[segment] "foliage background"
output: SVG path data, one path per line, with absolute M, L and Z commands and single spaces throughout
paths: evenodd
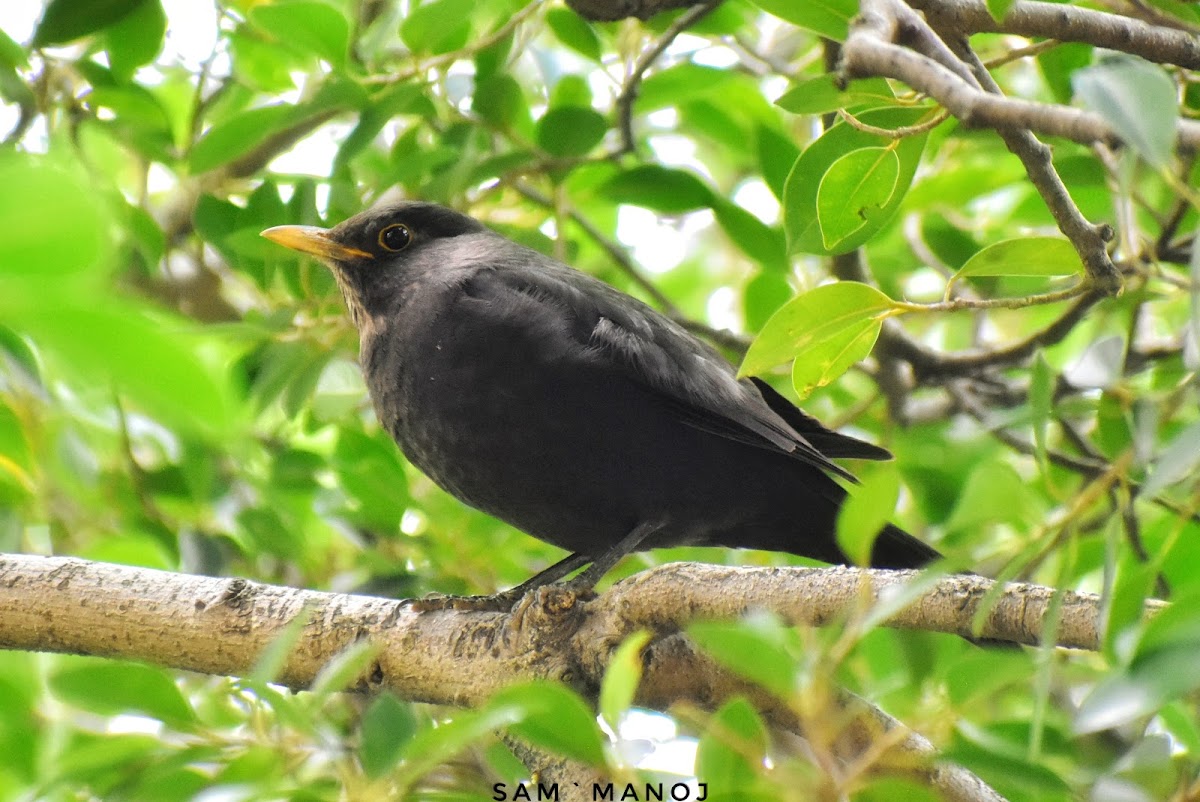
M 257 237 L 262 228 L 285 223 L 334 224 L 390 191 L 450 204 L 655 304 L 719 343 L 735 360 L 780 306 L 848 271 L 829 251 L 852 252 L 887 298 L 912 304 L 899 319 L 908 335 L 934 350 L 989 349 L 1025 338 L 1067 315 L 1073 300 L 980 312 L 938 306 L 952 274 L 988 245 L 1056 233 L 1052 216 L 995 133 L 944 122 L 895 146 L 834 116 L 843 107 L 884 128 L 930 119 L 930 103 L 878 78 L 838 91 L 827 72 L 855 5 L 725 1 L 710 13 L 672 12 L 644 21 L 590 23 L 559 3 L 498 0 L 228 2 L 197 18 L 158 0 L 50 0 L 35 27 L 0 34 L 0 90 L 5 134 L 0 173 L 0 550 L 57 554 L 318 588 L 401 595 L 486 591 L 515 584 L 558 556 L 551 548 L 461 506 L 408 466 L 373 419 L 355 363 L 356 341 L 330 275 Z M 1000 359 L 963 374 L 920 376 L 885 351 L 852 370 L 833 363 L 805 401 L 806 411 L 886 445 L 898 455 L 868 486 L 901 488 L 895 519 L 945 552 L 953 566 L 1106 593 L 1106 648 L 1101 655 L 979 651 L 948 637 L 876 630 L 845 640 L 835 631 L 765 636 L 805 697 L 833 678 L 901 717 L 1013 799 L 1182 799 L 1197 777 L 1200 550 L 1196 373 L 1200 269 L 1192 264 L 1194 161 L 1153 143 L 1122 153 L 1055 140 L 1053 159 L 1085 216 L 1114 226 L 1126 291 L 1093 307 L 1032 361 Z M 490 798 L 490 784 L 523 776 L 516 760 L 479 725 L 432 732 L 455 711 L 323 693 L 286 696 L 263 682 L 177 676 L 153 668 L 57 655 L 0 654 L 0 797 L 51 799 L 372 799 L 402 788 L 426 798 Z M 834 798 L 828 778 L 781 754 L 769 772 L 758 765 L 767 737 L 744 704 L 710 715 L 676 710 L 679 729 L 699 740 L 700 774 L 754 787 L 757 799 Z M 1050 103 L 1069 103 L 1082 75 L 1113 84 L 1090 45 L 1062 43 L 993 70 L 1007 92 Z M 1000 260 L 1019 276 L 980 275 L 955 281 L 961 299 L 1020 298 L 1070 288 L 1080 272 L 1070 250 L 1038 239 L 1033 250 Z M 684 771 L 694 740 L 659 741 L 677 725 L 640 717 L 609 756 L 615 764 L 657 747 L 658 763 Z M 785 555 L 678 549 L 630 558 L 614 578 L 669 559 L 791 564 Z M 1198 106 L 1193 75 L 1138 63 L 1151 89 L 1168 85 L 1186 117 Z M 1117 97 L 1113 119 L 1142 120 L 1150 131 L 1174 124 L 1143 90 Z M 764 369 L 795 355 L 797 342 L 770 333 L 755 346 Z M 1177 611 L 1148 629 L 1135 619 L 1146 595 L 1170 597 Z M 866 768 L 842 782 L 864 800 L 896 792 Z M 1017 36 L 981 35 L 972 44 L 994 59 L 1031 44 Z M 862 308 L 858 297 L 810 296 L 810 311 Z M 864 355 L 881 322 L 865 314 L 850 326 Z M 818 336 L 793 378 L 802 390 L 822 344 Z M 1195 10 L 1172 5 L 1162 11 L 1195 26 Z M 212 42 L 197 60 L 179 42 Z M 679 36 L 681 13 L 699 19 Z

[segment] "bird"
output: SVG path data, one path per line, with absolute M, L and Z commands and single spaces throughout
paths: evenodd
M 834 459 L 890 460 L 888 450 L 827 428 L 759 378 L 739 378 L 734 364 L 671 318 L 594 277 L 504 237 L 472 217 L 429 201 L 407 200 L 383 202 L 328 229 L 285 224 L 264 230 L 264 238 L 319 260 L 331 270 L 359 336 L 359 362 L 377 418 L 410 462 L 459 500 L 569 554 L 510 591 L 479 598 L 504 608 L 534 588 L 565 581 L 573 591 L 588 592 L 627 553 L 663 547 L 697 545 L 785 552 L 833 564 L 853 563 L 836 541 L 836 520 L 854 476 Z M 938 551 L 896 526 L 888 523 L 875 538 L 869 565 L 895 569 L 920 568 L 940 558 Z

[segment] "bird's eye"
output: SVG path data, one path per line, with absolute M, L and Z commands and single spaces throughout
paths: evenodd
M 384 227 L 379 234 L 378 241 L 381 247 L 390 252 L 399 252 L 411 244 L 413 237 L 409 228 L 403 224 L 396 223 Z

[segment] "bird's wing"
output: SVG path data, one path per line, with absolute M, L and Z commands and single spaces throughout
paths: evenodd
M 854 482 L 854 476 L 830 460 L 811 438 L 830 448 L 830 455 L 880 459 L 890 455 L 885 451 L 830 431 L 770 390 L 766 400 L 759 384 L 737 378 L 733 365 L 673 321 L 598 280 L 522 248 L 521 258 L 505 259 L 493 269 L 474 273 L 465 292 L 476 299 L 491 301 L 496 311 L 511 316 L 515 306 L 536 303 L 536 313 L 521 316 L 526 322 L 536 319 L 539 330 L 569 334 L 578 357 L 601 362 L 604 366 L 652 390 L 684 424 L 754 446 L 780 452 Z
M 827 428 L 817 419 L 805 413 L 763 380 L 752 376 L 750 380 L 760 392 L 768 406 L 795 430 L 803 435 L 815 448 L 828 457 L 882 461 L 892 459 L 893 455 L 886 449 Z

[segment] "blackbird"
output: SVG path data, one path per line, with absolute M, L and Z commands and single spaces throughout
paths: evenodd
M 587 590 L 625 554 L 657 547 L 699 545 L 782 551 L 834 564 L 851 562 L 835 541 L 835 522 L 846 492 L 832 477 L 855 481 L 833 458 L 889 459 L 888 451 L 826 428 L 759 379 L 739 380 L 730 362 L 668 317 L 582 272 L 504 238 L 470 217 L 432 203 L 405 201 L 378 206 L 330 228 L 279 225 L 262 236 L 320 260 L 332 270 L 360 337 L 360 363 L 378 418 L 411 462 L 458 499 L 572 554 L 508 593 L 498 597 L 510 602 L 531 588 L 559 580 L 590 562 L 571 587 Z M 887 568 L 916 568 L 940 557 L 934 549 L 890 524 L 875 539 L 870 564 Z

